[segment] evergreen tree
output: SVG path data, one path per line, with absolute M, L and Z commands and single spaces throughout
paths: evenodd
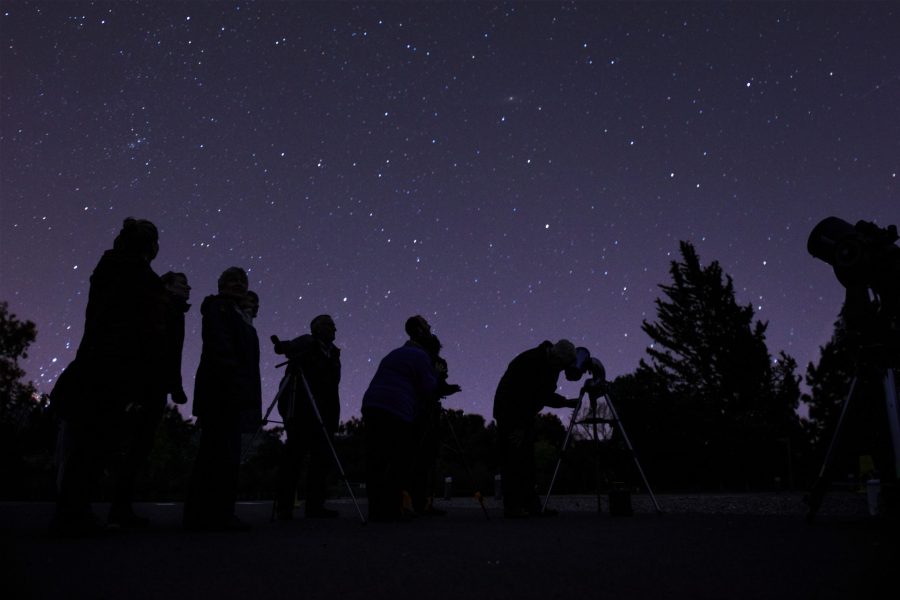
M 820 356 L 818 364 L 809 363 L 806 370 L 806 382 L 810 391 L 801 398 L 808 408 L 808 419 L 805 424 L 813 443 L 819 448 L 827 444 L 833 431 L 856 369 L 856 363 L 847 338 L 842 319 L 835 322 L 835 332 L 826 345 L 820 348 Z
M 21 380 L 25 373 L 20 367 L 18 361 L 27 357 L 27 349 L 36 339 L 36 325 L 30 321 L 21 321 L 13 314 L 8 312 L 8 302 L 0 302 L 0 418 L 4 425 L 14 426 L 17 421 L 26 416 L 21 413 L 29 411 L 34 403 L 33 399 L 36 395 L 36 390 L 30 382 L 24 384 Z
M 806 374 L 806 382 L 810 391 L 801 398 L 808 408 L 808 419 L 803 423 L 814 447 L 814 464 L 810 465 L 818 473 L 829 447 L 835 439 L 836 428 L 850 391 L 852 381 L 856 378 L 853 394 L 834 452 L 830 477 L 858 477 L 873 469 L 888 473 L 892 472 L 893 446 L 885 404 L 882 367 L 887 356 L 883 346 L 871 347 L 864 344 L 865 338 L 848 326 L 842 316 L 835 324 L 834 334 L 825 346 L 821 347 L 818 364 L 808 363 Z
M 18 361 L 27 357 L 28 347 L 35 341 L 37 333 L 35 324 L 30 321 L 22 321 L 9 311 L 7 302 L 0 302 L 0 481 L 4 481 L 2 498 L 33 498 L 45 496 L 52 492 L 53 473 L 52 452 L 55 439 L 56 427 L 49 410 L 49 402 L 46 396 L 39 397 L 33 383 L 21 381 L 25 374 Z
M 680 242 L 682 262 L 672 261 L 670 272 L 674 283 L 660 286 L 666 298 L 657 299 L 657 321 L 643 323 L 642 328 L 654 341 L 647 351 L 651 363 L 641 362 L 636 376 L 657 393 L 643 416 L 656 422 L 650 427 L 657 431 L 668 430 L 663 436 L 668 446 L 669 464 L 678 459 L 685 483 L 690 485 L 761 486 L 788 475 L 783 451 L 778 451 L 782 439 L 798 435 L 799 421 L 796 413 L 799 397 L 798 379 L 794 374 L 796 362 L 782 353 L 779 361 L 772 361 L 765 342 L 766 323 L 754 320 L 752 305 L 741 306 L 736 301 L 732 278 L 724 274 L 717 261 L 703 267 L 694 248 L 689 242 Z

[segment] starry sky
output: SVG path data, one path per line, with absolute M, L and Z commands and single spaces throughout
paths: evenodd
M 39 336 L 22 366 L 45 393 L 74 355 L 81 337 L 90 273 L 128 216 L 151 219 L 159 226 L 161 248 L 153 269 L 185 271 L 193 289 L 182 368 L 189 398 L 200 353 L 200 300 L 215 291 L 217 275 L 230 265 L 245 267 L 259 296 L 264 408 L 270 403 L 281 374 L 267 337 L 301 335 L 317 313 L 333 314 L 343 358 L 342 419 L 358 415 L 362 395 L 382 356 L 404 342 L 404 319 L 422 313 L 444 343 L 451 380 L 464 388 L 444 406 L 490 416 L 494 388 L 511 358 L 545 339 L 568 338 L 605 362 L 610 378 L 634 371 L 650 341 L 639 327 L 651 319 L 680 239 L 693 242 L 704 265 L 716 259 L 734 280 L 738 301 L 769 323 L 767 341 L 773 356 L 783 349 L 805 367 L 829 338 L 844 292 L 828 265 L 807 255 L 806 241 L 811 228 L 828 215 L 886 225 L 900 221 L 900 11 L 894 3 L 307 2 L 3 2 L 0 16 L 0 297 L 18 317 L 36 322 Z M 579 386 L 560 379 L 562 393 L 575 397 Z

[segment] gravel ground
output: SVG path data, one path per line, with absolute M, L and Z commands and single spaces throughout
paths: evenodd
M 648 494 L 633 495 L 634 517 L 610 517 L 607 498 L 601 498 L 601 515 L 594 496 L 555 496 L 550 502 L 561 514 L 553 519 L 502 519 L 502 503 L 492 497 L 485 498 L 488 520 L 473 497 L 457 497 L 437 503 L 448 510 L 447 517 L 362 526 L 350 497 L 328 502 L 341 513 L 339 519 L 296 519 L 290 522 L 270 521 L 271 501 L 241 502 L 237 514 L 253 526 L 248 532 L 185 532 L 180 527 L 182 507 L 179 503 L 141 503 L 136 510 L 151 519 L 150 528 L 87 539 L 52 539 L 45 531 L 54 507 L 49 503 L 0 503 L 0 597 L 14 599 L 194 600 L 198 598 L 287 600 L 330 598 L 369 600 L 385 598 L 457 599 L 474 595 L 491 599 L 568 600 L 575 598 L 626 598 L 630 600 L 837 600 L 884 597 L 884 589 L 896 589 L 896 566 L 900 557 L 900 537 L 891 523 L 867 516 L 865 495 L 842 490 L 827 495 L 816 524 L 806 524 L 802 493 L 760 494 L 660 494 L 657 499 L 665 514 L 658 516 Z M 96 505 L 97 514 L 104 514 L 107 505 Z
M 782 492 L 778 493 L 706 493 L 684 494 L 656 494 L 656 500 L 663 513 L 678 514 L 708 514 L 805 516 L 808 510 L 803 498 L 806 492 Z M 869 516 L 866 493 L 838 490 L 827 493 L 817 514 L 822 516 L 864 518 Z M 563 512 L 597 512 L 597 498 L 593 495 L 552 495 L 547 506 Z M 631 503 L 634 514 L 652 514 L 656 512 L 652 498 L 647 493 L 631 495 Z M 437 499 L 435 505 L 449 510 L 477 506 L 477 501 L 472 497 L 454 497 L 449 499 Z M 492 496 L 484 497 L 485 507 L 492 516 L 502 512 L 502 500 Z M 602 494 L 600 508 L 603 513 L 609 513 L 609 497 Z M 353 505 L 348 497 L 329 501 L 338 504 Z

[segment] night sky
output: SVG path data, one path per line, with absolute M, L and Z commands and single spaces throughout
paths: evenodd
M 773 357 L 783 349 L 805 367 L 829 338 L 844 292 L 828 265 L 807 255 L 806 236 L 824 216 L 873 221 L 882 226 L 900 221 L 900 10 L 895 3 L 519 3 L 73 2 L 39 3 L 2 1 L 0 5 L 0 297 L 18 317 L 36 322 L 39 336 L 23 366 L 42 392 L 48 392 L 80 342 L 90 273 L 128 216 L 150 219 L 159 226 L 161 250 L 152 267 L 186 272 L 193 290 L 182 369 L 189 398 L 200 351 L 200 301 L 214 291 L 219 272 L 232 265 L 245 267 L 262 304 L 256 327 L 261 337 L 264 407 L 269 405 L 281 374 L 267 336 L 295 337 L 321 312 L 334 315 L 343 362 L 342 419 L 358 414 L 362 395 L 382 356 L 404 342 L 404 319 L 422 313 L 444 343 L 452 381 L 464 388 L 444 406 L 490 416 L 494 388 L 511 358 L 545 339 L 568 338 L 605 362 L 610 378 L 633 371 L 650 341 L 640 328 L 643 319 L 655 319 L 655 304 L 681 239 L 693 242 L 704 265 L 716 259 L 733 278 L 739 301 L 769 323 L 767 341 Z M 561 380 L 561 393 L 577 396 L 578 386 Z

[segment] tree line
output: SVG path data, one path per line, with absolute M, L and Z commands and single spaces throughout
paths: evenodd
M 766 344 L 767 323 L 756 319 L 752 306 L 738 304 L 732 279 L 715 260 L 704 266 L 692 244 L 680 242 L 680 259 L 670 262 L 670 283 L 661 284 L 655 319 L 641 324 L 652 342 L 634 372 L 615 378 L 592 414 L 587 400 L 572 421 L 572 438 L 561 454 L 568 425 L 552 414 L 540 414 L 536 450 L 539 485 L 547 485 L 558 461 L 561 465 L 553 493 L 589 493 L 618 486 L 639 490 L 641 482 L 621 428 L 604 422 L 597 426 L 596 442 L 593 425 L 582 423 L 592 417 L 612 418 L 607 398 L 613 403 L 654 491 L 749 491 L 806 488 L 815 477 L 854 373 L 855 354 L 838 319 L 833 338 L 821 348 L 818 363 L 809 362 L 804 373 L 808 391 L 802 394 L 797 362 L 783 351 L 773 355 Z M 10 313 L 6 302 L 0 302 L 0 492 L 4 499 L 51 499 L 54 493 L 56 420 L 47 395 L 39 395 L 18 364 L 38 335 L 35 324 Z M 445 409 L 441 423 L 442 446 L 438 478 L 451 478 L 453 495 L 493 494 L 496 483 L 496 426 L 480 415 Z M 194 423 L 170 405 L 166 412 L 144 475 L 138 485 L 138 496 L 148 500 L 182 500 L 196 451 L 199 432 Z M 239 493 L 246 498 L 273 497 L 283 443 L 281 427 L 270 427 L 246 440 Z M 363 482 L 363 424 L 355 416 L 339 426 L 334 445 L 350 482 Z M 856 478 L 861 464 L 851 445 L 839 463 L 839 472 Z M 334 480 L 334 494 L 342 494 L 343 484 Z M 801 402 L 808 408 L 808 416 L 799 415 Z M 864 438 L 867 432 L 858 432 L 850 441 Z

